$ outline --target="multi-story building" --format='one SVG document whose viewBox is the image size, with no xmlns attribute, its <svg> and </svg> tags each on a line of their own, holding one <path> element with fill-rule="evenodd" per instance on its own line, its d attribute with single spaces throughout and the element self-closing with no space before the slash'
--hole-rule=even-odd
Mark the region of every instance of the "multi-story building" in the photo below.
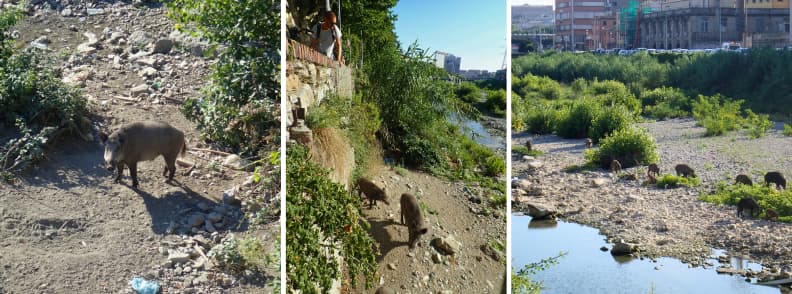
<svg viewBox="0 0 792 294">
<path fill-rule="evenodd" d="M 667 49 L 678 48 L 698 49 L 713 48 L 719 48 L 725 42 L 740 42 L 744 47 L 765 46 L 771 46 L 778 47 L 786 45 L 789 41 L 789 4 L 787 0 L 675 0 L 661 3 L 660 9 L 643 15 L 640 19 L 640 39 L 642 47 Z"/>
<path fill-rule="evenodd" d="M 555 14 L 555 22 L 556 46 L 566 50 L 579 50 L 590 49 L 586 45 L 592 43 L 595 20 L 597 18 L 610 15 L 609 6 L 606 0 L 556 0 L 555 5 L 556 9 Z"/>
<path fill-rule="evenodd" d="M 534 28 L 551 27 L 553 26 L 553 5 L 527 5 L 512 6 L 512 23 L 513 31 L 529 31 Z"/>
<path fill-rule="evenodd" d="M 619 33 L 617 25 L 617 17 L 614 15 L 609 15 L 607 16 L 599 16 L 595 18 L 590 40 L 590 44 L 586 44 L 588 48 L 601 49 L 611 49 L 619 47 L 618 41 Z"/>
<path fill-rule="evenodd" d="M 460 72 L 461 58 L 449 53 L 445 52 L 438 51 L 434 53 L 435 64 L 437 67 L 445 69 L 448 72 L 452 74 L 459 74 Z"/>
</svg>

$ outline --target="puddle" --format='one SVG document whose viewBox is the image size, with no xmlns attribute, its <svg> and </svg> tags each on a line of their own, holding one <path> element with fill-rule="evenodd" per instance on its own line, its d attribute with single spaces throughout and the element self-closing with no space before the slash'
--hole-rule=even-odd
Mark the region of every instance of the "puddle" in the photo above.
<svg viewBox="0 0 792 294">
<path fill-rule="evenodd" d="M 543 293 L 723 293 L 780 293 L 779 288 L 757 285 L 746 282 L 744 277 L 717 274 L 714 269 L 721 265 L 714 257 L 724 254 L 724 250 L 714 250 L 710 262 L 714 267 L 700 268 L 691 268 L 675 258 L 658 258 L 655 263 L 648 259 L 642 260 L 634 258 L 615 258 L 607 251 L 599 250 L 603 245 L 610 249 L 613 245 L 605 243 L 605 237 L 599 234 L 597 229 L 569 222 L 531 222 L 531 217 L 514 214 L 511 221 L 512 255 L 512 267 L 521 268 L 526 264 L 557 255 L 562 251 L 567 253 L 557 264 L 531 277 L 535 281 L 543 281 Z M 761 270 L 761 265 L 736 258 L 730 260 L 733 268 Z"/>
<path fill-rule="evenodd" d="M 476 120 L 472 120 L 467 118 L 463 118 L 462 125 L 458 124 L 459 120 L 459 116 L 453 113 L 448 120 L 452 123 L 460 126 L 460 130 L 476 142 L 489 148 L 494 150 L 497 149 L 505 149 L 505 140 L 504 136 L 494 136 L 487 131 L 486 127 Z"/>
</svg>

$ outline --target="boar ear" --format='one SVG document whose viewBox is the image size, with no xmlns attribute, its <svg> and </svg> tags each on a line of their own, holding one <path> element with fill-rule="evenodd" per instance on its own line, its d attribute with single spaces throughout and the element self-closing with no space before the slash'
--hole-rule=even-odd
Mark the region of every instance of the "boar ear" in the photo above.
<svg viewBox="0 0 792 294">
<path fill-rule="evenodd" d="M 108 138 L 108 135 L 104 132 L 100 132 L 99 135 L 100 139 L 102 143 L 106 142 Z"/>
</svg>

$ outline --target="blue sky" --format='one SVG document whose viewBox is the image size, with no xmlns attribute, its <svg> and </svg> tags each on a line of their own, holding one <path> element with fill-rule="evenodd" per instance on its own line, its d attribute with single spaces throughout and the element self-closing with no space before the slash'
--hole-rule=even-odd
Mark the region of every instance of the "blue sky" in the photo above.
<svg viewBox="0 0 792 294">
<path fill-rule="evenodd" d="M 428 48 L 430 52 L 439 51 L 444 51 L 461 57 L 461 69 L 485 69 L 493 71 L 501 68 L 506 48 L 506 1 L 480 0 L 465 1 L 451 0 L 434 0 L 430 1 L 400 0 L 393 11 L 398 17 L 395 27 L 396 33 L 404 49 L 417 40 L 421 48 Z"/>
</svg>

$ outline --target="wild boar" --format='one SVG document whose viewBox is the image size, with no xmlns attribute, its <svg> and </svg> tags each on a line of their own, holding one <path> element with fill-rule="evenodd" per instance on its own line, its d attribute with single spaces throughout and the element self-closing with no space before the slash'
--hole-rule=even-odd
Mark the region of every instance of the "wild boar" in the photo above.
<svg viewBox="0 0 792 294">
<path fill-rule="evenodd" d="M 525 148 L 526 147 L 528 151 L 532 151 L 532 143 L 530 139 L 528 139 L 525 144 Z"/>
<path fill-rule="evenodd" d="M 138 187 L 137 168 L 137 162 L 152 160 L 162 155 L 166 164 L 162 174 L 167 177 L 168 184 L 173 179 L 176 167 L 176 159 L 185 153 L 187 148 L 183 132 L 166 123 L 157 121 L 142 121 L 125 125 L 109 135 L 100 132 L 101 140 L 105 146 L 104 161 L 109 171 L 117 170 L 116 183 L 120 183 L 123 172 L 124 166 L 129 167 L 134 189 Z"/>
<path fill-rule="evenodd" d="M 592 139 L 588 138 L 587 137 L 585 141 L 586 147 L 587 148 L 592 148 L 593 144 L 593 143 Z"/>
<path fill-rule="evenodd" d="M 761 212 L 761 210 L 758 204 L 754 199 L 750 197 L 747 197 L 740 200 L 737 205 L 737 216 L 742 218 L 743 214 L 744 216 L 743 211 L 748 210 L 751 212 L 750 216 L 753 217 L 757 214 Z"/>
<path fill-rule="evenodd" d="M 655 176 L 655 177 L 659 176 L 660 170 L 657 164 L 652 163 L 652 164 L 649 165 L 647 171 L 647 176 Z"/>
<path fill-rule="evenodd" d="M 365 195 L 369 201 L 369 209 L 372 209 L 378 199 L 379 200 L 385 202 L 386 204 L 390 204 L 386 193 L 384 189 L 380 189 L 376 184 L 365 178 L 362 177 L 357 180 L 358 192 L 358 196 L 361 196 L 361 193 Z"/>
<path fill-rule="evenodd" d="M 772 221 L 778 221 L 778 218 L 779 216 L 777 212 L 771 208 L 767 208 L 765 212 L 765 219 Z"/>
<path fill-rule="evenodd" d="M 401 197 L 401 222 L 408 227 L 409 235 L 409 248 L 413 249 L 419 240 L 420 236 L 428 233 L 428 229 L 424 221 L 417 199 L 411 193 L 404 193 Z"/>
<path fill-rule="evenodd" d="M 768 185 L 768 187 L 770 183 L 772 183 L 778 186 L 781 190 L 785 189 L 786 181 L 784 177 L 780 172 L 776 171 L 773 172 L 770 172 L 766 173 L 764 177 L 766 185 Z"/>
<path fill-rule="evenodd" d="M 615 174 L 617 174 L 622 171 L 622 167 L 619 161 L 614 159 L 611 163 L 611 172 Z"/>
<path fill-rule="evenodd" d="M 735 184 L 741 184 L 749 186 L 753 185 L 752 182 L 752 181 L 749 176 L 742 174 L 740 174 L 736 176 L 735 180 Z"/>
<path fill-rule="evenodd" d="M 678 176 L 689 177 L 697 177 L 693 169 L 687 165 L 685 164 L 680 164 L 676 165 L 675 170 Z"/>
</svg>

